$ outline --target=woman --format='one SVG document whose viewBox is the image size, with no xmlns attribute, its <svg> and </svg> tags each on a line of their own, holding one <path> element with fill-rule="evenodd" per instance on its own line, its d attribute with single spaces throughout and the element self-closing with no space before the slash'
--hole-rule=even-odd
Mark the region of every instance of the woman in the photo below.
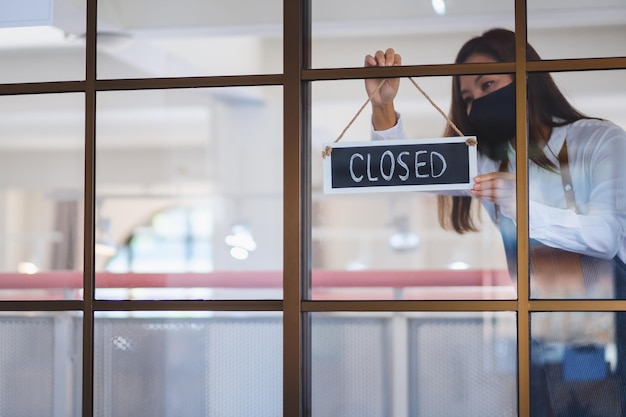
<svg viewBox="0 0 626 417">
<path fill-rule="evenodd" d="M 606 298 L 607 294 L 601 292 L 602 276 L 615 277 L 615 287 L 609 297 L 624 298 L 626 247 L 626 165 L 622 162 L 626 153 L 626 131 L 611 122 L 585 116 L 567 101 L 548 73 L 528 73 L 527 89 L 529 216 L 530 255 L 532 272 L 531 295 L 543 297 Z M 512 74 L 457 75 L 453 79 L 450 118 L 465 135 L 476 135 L 478 139 L 478 174 L 469 193 L 439 196 L 439 219 L 442 226 L 463 233 L 478 230 L 475 218 L 477 202 L 481 203 L 502 232 L 510 270 L 514 279 L 516 274 L 515 199 L 515 83 Z M 399 85 L 399 79 L 389 79 L 377 90 L 381 80 L 369 79 L 365 82 L 372 109 L 373 139 L 393 139 L 407 137 L 403 131 L 401 118 L 394 107 L 394 101 Z M 457 54 L 455 63 L 515 62 L 515 37 L 513 32 L 503 29 L 493 29 L 466 42 Z M 365 67 L 401 65 L 401 57 L 392 48 L 365 57 Z M 625 331 L 620 312 L 615 337 L 618 347 L 618 378 L 623 380 Z M 580 283 L 569 275 L 555 287 L 555 271 L 576 264 L 580 273 Z M 571 401 L 560 403 L 551 397 L 552 412 L 558 415 L 564 412 L 572 414 Z M 543 260 L 562 258 L 561 264 L 546 270 Z M 527 44 L 527 60 L 540 60 L 539 54 Z M 449 126 L 444 133 L 447 137 L 457 135 Z M 534 407 L 533 416 L 542 416 L 543 412 Z M 534 403 L 540 407 L 541 400 Z"/>
</svg>

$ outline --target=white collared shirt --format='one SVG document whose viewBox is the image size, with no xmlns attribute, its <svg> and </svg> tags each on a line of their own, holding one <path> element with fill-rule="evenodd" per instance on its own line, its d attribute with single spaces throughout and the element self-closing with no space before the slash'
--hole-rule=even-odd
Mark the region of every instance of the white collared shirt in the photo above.
<svg viewBox="0 0 626 417">
<path fill-rule="evenodd" d="M 626 131 L 611 122 L 593 119 L 583 119 L 567 125 L 553 128 L 548 144 L 544 149 L 546 156 L 558 167 L 558 154 L 566 138 L 572 182 L 577 207 L 577 211 L 567 208 L 560 172 L 547 171 L 530 161 L 528 166 L 529 202 L 529 236 L 546 245 L 609 260 L 617 254 L 621 260 L 626 261 Z M 372 140 L 407 138 L 398 114 L 398 123 L 390 129 L 383 131 L 372 131 Z M 500 163 L 478 154 L 478 174 L 498 171 Z M 494 204 L 484 203 L 485 208 L 493 218 Z M 509 146 L 509 161 L 515 161 L 515 150 Z M 512 173 L 516 170 L 513 162 L 508 168 Z"/>
</svg>

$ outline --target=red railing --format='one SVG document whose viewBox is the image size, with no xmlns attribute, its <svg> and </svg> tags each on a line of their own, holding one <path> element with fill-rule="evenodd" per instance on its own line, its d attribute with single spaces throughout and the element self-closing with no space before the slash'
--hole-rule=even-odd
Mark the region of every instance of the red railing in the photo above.
<svg viewBox="0 0 626 417">
<path fill-rule="evenodd" d="M 489 286 L 510 286 L 511 282 L 507 271 L 497 270 L 425 270 L 403 271 L 387 270 L 351 271 L 313 270 L 312 275 L 312 286 L 317 288 L 384 287 L 400 288 L 413 287 L 456 287 Z M 95 274 L 97 287 L 108 288 L 130 288 L 134 287 L 151 288 L 190 287 L 235 288 L 282 288 L 283 276 L 282 271 L 218 271 L 206 273 L 114 273 L 104 272 Z M 0 289 L 80 289 L 83 285 L 83 273 L 76 271 L 54 271 L 32 274 L 8 273 L 0 273 Z"/>
<path fill-rule="evenodd" d="M 312 299 L 466 299 L 509 299 L 515 296 L 514 287 L 506 270 L 369 270 L 353 271 L 313 270 L 312 275 Z M 259 289 L 281 289 L 283 284 L 283 271 L 216 271 L 208 273 L 116 273 L 102 272 L 96 274 L 96 287 L 104 289 L 113 288 L 206 288 L 234 290 Z M 59 291 L 75 290 L 80 291 L 83 286 L 83 274 L 79 271 L 52 271 L 33 274 L 7 273 L 0 273 L 0 289 L 4 294 L 1 298 L 20 298 L 21 291 L 39 292 L 27 298 L 60 298 Z"/>
</svg>

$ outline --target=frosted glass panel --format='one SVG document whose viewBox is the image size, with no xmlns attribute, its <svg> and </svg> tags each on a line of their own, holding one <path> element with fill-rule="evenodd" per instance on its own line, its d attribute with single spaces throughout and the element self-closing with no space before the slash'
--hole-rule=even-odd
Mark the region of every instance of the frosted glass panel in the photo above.
<svg viewBox="0 0 626 417">
<path fill-rule="evenodd" d="M 314 416 L 339 415 L 343 416 L 420 415 L 447 417 L 451 415 L 479 416 L 492 415 L 517 417 L 517 360 L 515 314 L 506 312 L 491 314 L 415 314 L 407 313 L 372 316 L 361 314 L 346 316 L 327 314 L 313 314 L 312 347 L 312 410 Z"/>
<path fill-rule="evenodd" d="M 624 312 L 575 312 L 551 312 L 531 313 L 531 405 L 532 415 L 541 416 L 547 413 L 573 415 L 600 415 L 608 417 L 619 417 L 624 415 L 624 385 L 626 381 L 626 317 Z"/>
<path fill-rule="evenodd" d="M 134 316 L 144 315 L 146 318 L 107 318 L 100 314 L 95 323 L 95 335 L 94 416 L 109 417 L 124 415 L 201 416 L 213 417 L 235 417 L 246 415 L 269 417 L 280 415 L 282 408 L 282 322 L 280 317 L 263 317 L 248 315 L 239 317 L 189 318 L 157 318 L 155 314 L 135 312 Z M 190 312 L 175 314 L 181 316 Z"/>
<path fill-rule="evenodd" d="M 20 313 L 3 312 L 0 316 L 0 336 L 2 343 L 0 350 L 0 366 L 2 370 L 2 377 L 0 381 L 0 402 L 3 415 L 21 417 L 35 416 L 52 417 L 61 415 L 71 417 L 82 415 L 81 409 L 82 361 L 82 320 L 79 314 L 29 312 L 28 317 Z"/>
</svg>

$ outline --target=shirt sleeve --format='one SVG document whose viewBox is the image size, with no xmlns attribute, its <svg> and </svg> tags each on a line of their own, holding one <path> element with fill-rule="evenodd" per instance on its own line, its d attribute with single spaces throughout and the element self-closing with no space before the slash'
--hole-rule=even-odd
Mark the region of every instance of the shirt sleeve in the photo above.
<svg viewBox="0 0 626 417">
<path fill-rule="evenodd" d="M 612 259 L 618 252 L 623 240 L 621 229 L 620 220 L 609 211 L 603 215 L 592 214 L 580 215 L 569 209 L 558 209 L 538 204 L 532 204 L 533 208 L 529 208 L 530 226 L 529 237 L 537 240 L 549 246 L 571 251 L 599 258 Z"/>
<path fill-rule="evenodd" d="M 608 259 L 614 257 L 620 250 L 624 243 L 624 234 L 626 230 L 626 200 L 623 195 L 626 187 L 626 169 L 622 160 L 626 150 L 626 135 L 620 134 L 598 143 L 594 151 L 583 165 L 578 159 L 579 166 L 572 165 L 572 170 L 578 169 L 583 171 L 588 183 L 584 185 L 579 181 L 579 188 L 588 188 L 586 201 L 577 201 L 578 210 L 551 207 L 537 202 L 529 201 L 529 236 L 547 245 L 591 256 Z M 575 194 L 578 187 L 574 184 Z"/>
<path fill-rule="evenodd" d="M 374 130 L 373 125 L 371 127 L 371 140 L 385 140 L 404 139 L 408 138 L 404 130 L 402 119 L 400 114 L 396 112 L 396 117 L 397 121 L 396 125 L 386 130 L 379 130 L 381 131 Z"/>
</svg>

